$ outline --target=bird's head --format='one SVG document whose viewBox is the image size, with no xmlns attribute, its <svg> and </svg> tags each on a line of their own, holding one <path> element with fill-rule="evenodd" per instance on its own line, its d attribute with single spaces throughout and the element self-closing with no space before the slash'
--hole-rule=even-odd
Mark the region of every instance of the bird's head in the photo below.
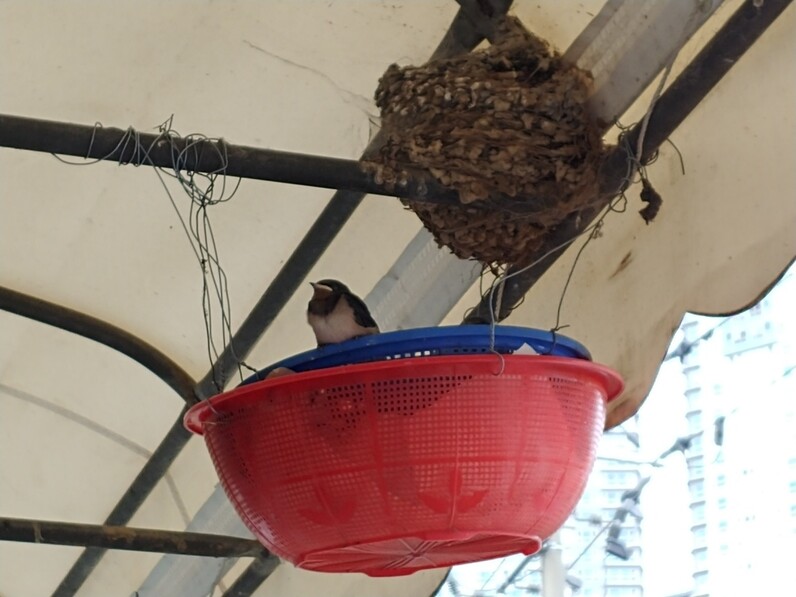
<svg viewBox="0 0 796 597">
<path fill-rule="evenodd" d="M 308 305 L 308 309 L 309 313 L 326 315 L 332 311 L 342 295 L 351 292 L 346 285 L 336 280 L 330 279 L 325 279 L 317 282 L 310 282 L 313 289 L 313 295 Z"/>
</svg>

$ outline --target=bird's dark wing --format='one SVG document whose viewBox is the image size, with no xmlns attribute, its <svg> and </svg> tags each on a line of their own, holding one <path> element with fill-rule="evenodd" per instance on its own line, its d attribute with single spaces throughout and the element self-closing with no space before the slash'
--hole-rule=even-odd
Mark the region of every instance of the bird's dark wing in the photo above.
<svg viewBox="0 0 796 597">
<path fill-rule="evenodd" d="M 348 293 L 343 295 L 346 300 L 353 311 L 356 323 L 361 326 L 367 328 L 374 328 L 378 329 L 378 325 L 370 314 L 369 310 L 364 301 L 355 295 Z"/>
</svg>

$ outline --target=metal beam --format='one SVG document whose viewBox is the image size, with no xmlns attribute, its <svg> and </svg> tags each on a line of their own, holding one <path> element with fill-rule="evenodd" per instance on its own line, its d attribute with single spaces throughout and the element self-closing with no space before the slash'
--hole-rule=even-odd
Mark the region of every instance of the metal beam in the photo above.
<svg viewBox="0 0 796 597">
<path fill-rule="evenodd" d="M 459 13 L 470 24 L 469 28 L 492 43 L 496 42 L 496 24 L 504 17 L 513 1 L 455 0 L 460 7 Z"/>
<path fill-rule="evenodd" d="M 0 309 L 14 314 L 76 334 L 102 344 L 127 356 L 140 364 L 158 377 L 170 387 L 189 405 L 198 402 L 194 389 L 195 381 L 175 362 L 155 347 L 126 331 L 102 320 L 59 305 L 0 286 Z"/>
<path fill-rule="evenodd" d="M 644 164 L 653 156 L 661 144 L 667 139 L 731 68 L 790 4 L 793 0 L 747 0 L 728 20 L 660 97 L 649 120 L 639 161 Z M 533 267 L 508 279 L 504 285 L 501 310 L 495 313 L 497 322 L 505 319 L 513 308 L 566 249 L 564 245 L 590 226 L 595 217 L 620 193 L 630 184 L 626 177 L 629 159 L 635 152 L 642 126 L 634 126 L 603 164 L 600 175 L 602 202 L 594 207 L 571 216 L 550 233 L 537 254 L 548 255 Z M 486 295 L 465 319 L 465 323 L 482 323 L 490 321 L 494 305 L 490 305 L 490 297 Z"/>
<path fill-rule="evenodd" d="M 256 559 L 247 567 L 227 590 L 222 597 L 249 597 L 279 565 L 279 560 L 273 556 L 266 558 L 262 557 Z"/>
<path fill-rule="evenodd" d="M 377 181 L 376 176 L 368 172 L 361 161 L 228 144 L 223 140 L 172 137 L 166 133 L 151 134 L 111 127 L 92 126 L 0 114 L 0 147 L 57 154 L 138 166 L 142 165 L 179 171 L 205 173 L 307 186 L 410 199 L 416 202 L 461 206 L 458 191 L 444 186 L 427 173 L 407 167 L 398 181 L 388 184 Z M 546 210 L 555 203 L 554 195 L 531 202 L 508 196 L 495 195 L 479 201 L 479 206 L 509 206 L 514 213 L 538 213 Z M 371 147 L 382 137 L 376 136 Z"/>
<path fill-rule="evenodd" d="M 224 174 L 229 176 L 332 189 L 355 191 L 360 193 L 391 196 L 447 205 L 460 205 L 458 192 L 443 186 L 430 176 L 417 170 L 407 169 L 407 176 L 390 185 L 377 182 L 373 175 L 365 171 L 360 161 L 228 144 L 223 140 L 180 138 L 163 133 L 158 135 L 110 127 L 91 126 L 0 114 L 0 146 L 11 148 L 117 162 L 123 164 L 144 165 L 180 171 Z"/>
<path fill-rule="evenodd" d="M 95 525 L 1 517 L 0 522 L 0 540 L 9 541 L 74 546 L 93 546 L 108 549 L 168 553 L 192 556 L 221 557 L 270 557 L 266 549 L 256 540 L 201 533 L 179 532 L 121 526 Z"/>
<path fill-rule="evenodd" d="M 589 102 L 591 111 L 609 127 L 620 118 L 638 97 L 638 90 L 646 88 L 683 45 L 718 8 L 723 0 L 645 0 L 641 8 L 637 2 L 622 0 L 608 0 L 588 26 L 564 54 L 564 59 L 581 66 L 593 65 L 599 68 L 586 68 L 593 72 L 594 86 Z"/>
</svg>

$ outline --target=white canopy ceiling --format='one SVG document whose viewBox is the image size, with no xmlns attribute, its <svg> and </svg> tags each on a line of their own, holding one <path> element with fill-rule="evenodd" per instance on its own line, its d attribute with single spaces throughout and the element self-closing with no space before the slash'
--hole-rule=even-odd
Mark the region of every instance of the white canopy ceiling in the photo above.
<svg viewBox="0 0 796 597">
<path fill-rule="evenodd" d="M 369 142 L 377 112 L 371 98 L 378 79 L 390 62 L 422 64 L 437 47 L 458 9 L 452 0 L 395 2 L 317 1 L 200 1 L 117 3 L 6 0 L 0 4 L 0 113 L 150 131 L 171 116 L 179 133 L 198 132 L 233 143 L 356 159 Z M 675 147 L 665 146 L 649 173 L 664 201 L 658 219 L 646 226 L 637 213 L 641 206 L 634 189 L 626 213 L 608 215 L 601 235 L 582 254 L 562 309 L 566 333 L 587 345 L 596 359 L 621 371 L 628 387 L 610 419 L 615 423 L 630 415 L 646 395 L 672 334 L 684 312 L 727 313 L 747 306 L 776 279 L 796 254 L 796 172 L 794 165 L 796 71 L 786 66 L 796 53 L 796 13 L 789 7 L 672 136 L 685 161 L 684 176 Z M 131 332 L 166 353 L 197 381 L 210 367 L 202 311 L 202 274 L 176 213 L 153 169 L 104 163 L 69 167 L 46 154 L 0 149 L 0 285 L 86 313 Z M 101 524 L 178 417 L 185 403 L 170 389 L 136 362 L 97 343 L 0 311 L 0 511 L 4 516 Z M 479 297 L 473 267 L 429 249 L 418 219 L 393 198 L 368 196 L 306 278 L 337 277 L 367 296 L 384 328 L 435 325 L 448 309 L 447 323 L 457 323 Z M 228 278 L 233 330 L 243 320 L 328 201 L 329 190 L 245 180 L 233 200 L 209 209 L 220 259 Z M 183 531 L 215 489 L 217 479 L 201 440 L 192 438 L 129 524 Z M 445 574 L 435 570 L 403 578 L 374 580 L 355 575 L 318 575 L 281 564 L 256 595 L 428 595 Z M 0 546 L 0 596 L 21 597 L 52 594 L 82 549 L 2 542 Z M 603 1 L 517 2 L 513 12 L 536 33 L 565 50 L 600 12 Z M 78 595 L 127 595 L 140 588 L 162 556 L 157 553 L 107 552 Z M 258 367 L 313 346 L 303 315 L 308 293 L 300 290 L 281 311 L 246 361 Z M 534 288 L 508 322 L 547 329 L 555 323 L 557 303 L 580 243 L 572 245 Z M 673 78 L 741 3 L 726 1 L 678 55 Z M 170 568 L 164 578 L 180 578 L 178 595 L 202 595 L 198 581 Z M 438 284 L 404 267 L 417 252 L 428 264 Z M 628 123 L 640 120 L 650 103 L 650 89 L 622 117 Z M 176 184 L 168 183 L 178 210 L 187 216 L 190 202 Z M 233 534 L 239 526 L 233 517 L 217 528 Z M 249 560 L 225 576 L 227 587 Z M 650 58 L 637 48 L 636 65 Z M 423 305 L 446 305 L 440 314 Z"/>
</svg>

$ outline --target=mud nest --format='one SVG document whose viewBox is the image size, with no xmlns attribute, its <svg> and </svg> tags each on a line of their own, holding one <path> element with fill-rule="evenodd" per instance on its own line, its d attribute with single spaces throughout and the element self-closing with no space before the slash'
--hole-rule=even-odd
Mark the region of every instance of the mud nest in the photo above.
<svg viewBox="0 0 796 597">
<path fill-rule="evenodd" d="M 589 74 L 567 63 L 544 42 L 525 29 L 517 19 L 507 18 L 499 28 L 498 42 L 485 49 L 451 59 L 432 61 L 421 67 L 390 66 L 380 80 L 375 97 L 381 112 L 384 143 L 363 166 L 388 186 L 407 176 L 407 170 L 423 170 L 447 187 L 457 190 L 461 205 L 437 205 L 427 202 L 404 200 L 430 230 L 439 244 L 448 247 L 459 257 L 476 259 L 484 263 L 523 265 L 530 262 L 549 231 L 570 214 L 591 205 L 598 197 L 598 170 L 604 150 L 600 130 L 586 108 L 592 82 Z"/>
</svg>

